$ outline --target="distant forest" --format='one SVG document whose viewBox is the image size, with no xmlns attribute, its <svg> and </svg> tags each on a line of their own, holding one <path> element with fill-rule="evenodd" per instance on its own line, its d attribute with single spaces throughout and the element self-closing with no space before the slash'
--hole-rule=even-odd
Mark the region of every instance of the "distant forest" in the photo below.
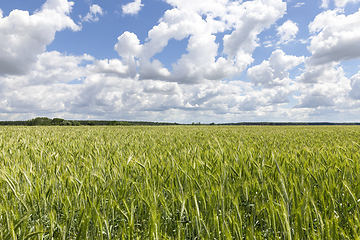
<svg viewBox="0 0 360 240">
<path fill-rule="evenodd" d="M 104 125 L 115 126 L 119 125 L 126 126 L 150 126 L 173 125 L 269 125 L 274 126 L 297 125 L 360 125 L 358 122 L 354 123 L 342 123 L 320 122 L 249 122 L 227 123 L 221 123 L 217 124 L 213 123 L 207 124 L 203 124 L 199 122 L 195 123 L 187 124 L 160 122 L 133 121 L 127 121 L 93 120 L 68 120 L 59 118 L 55 118 L 51 119 L 46 117 L 39 117 L 24 121 L 0 121 L 0 126 L 106 126 Z"/>
<path fill-rule="evenodd" d="M 138 121 L 140 122 L 130 121 L 118 121 L 96 120 L 68 120 L 59 118 L 55 118 L 51 119 L 46 117 L 39 117 L 25 121 L 0 121 L 0 126 L 95 126 L 114 125 L 112 126 L 119 125 L 127 126 L 134 125 L 177 125 L 177 123 L 166 123 L 150 122 L 146 122 Z"/>
</svg>

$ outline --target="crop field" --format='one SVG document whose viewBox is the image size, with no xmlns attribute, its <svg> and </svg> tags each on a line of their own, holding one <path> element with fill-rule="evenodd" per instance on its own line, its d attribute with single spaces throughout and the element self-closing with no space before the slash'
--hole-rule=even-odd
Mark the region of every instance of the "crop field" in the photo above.
<svg viewBox="0 0 360 240">
<path fill-rule="evenodd" d="M 0 127 L 0 239 L 360 239 L 360 128 L 356 126 L 284 126 L 280 127 L 262 126 L 189 126 L 126 127 Z"/>
</svg>

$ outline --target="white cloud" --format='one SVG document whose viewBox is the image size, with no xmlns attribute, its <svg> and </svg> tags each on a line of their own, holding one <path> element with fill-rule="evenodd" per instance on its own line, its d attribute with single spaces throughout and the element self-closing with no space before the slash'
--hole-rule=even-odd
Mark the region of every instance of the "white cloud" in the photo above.
<svg viewBox="0 0 360 240">
<path fill-rule="evenodd" d="M 144 5 L 144 4 L 141 3 L 141 0 L 135 0 L 135 1 L 122 6 L 122 9 L 124 14 L 137 15 L 138 13 Z"/>
<path fill-rule="evenodd" d="M 50 10 L 51 11 L 47 13 L 55 13 L 68 14 L 71 12 L 73 4 L 75 3 L 70 1 L 64 0 L 47 0 L 43 5 L 41 11 L 39 12 L 42 12 L 46 10 Z M 64 22 L 68 22 L 70 20 L 66 19 L 62 19 L 67 21 Z M 56 16 L 55 14 L 54 18 Z"/>
<path fill-rule="evenodd" d="M 356 3 L 360 2 L 360 0 L 334 0 L 335 2 L 335 6 L 338 7 L 344 7 L 349 3 Z"/>
<path fill-rule="evenodd" d="M 292 81 L 289 77 L 289 72 L 287 72 L 300 64 L 304 62 L 304 57 L 298 57 L 285 54 L 282 50 L 278 49 L 273 52 L 268 61 L 263 61 L 261 64 L 248 69 L 247 74 L 248 78 L 250 78 L 255 85 L 261 85 L 267 88 L 271 88 L 277 86 L 282 86 L 287 85 Z"/>
<path fill-rule="evenodd" d="M 351 98 L 356 100 L 360 100 L 360 72 L 359 72 L 350 79 L 351 81 L 351 92 L 350 90 L 349 94 Z"/>
<path fill-rule="evenodd" d="M 222 58 L 215 62 L 215 58 L 217 54 L 218 45 L 215 42 L 215 36 L 210 34 L 201 34 L 199 35 L 195 35 L 190 37 L 187 49 L 189 53 L 184 55 L 178 60 L 176 64 L 173 64 L 173 69 L 174 69 L 172 77 L 174 81 L 189 83 L 201 82 L 204 79 L 212 79 L 216 80 L 221 79 L 234 71 L 230 69 L 226 69 L 226 60 Z M 223 63 L 224 69 L 219 69 L 218 65 Z M 226 70 L 230 70 L 230 72 L 225 72 Z"/>
<path fill-rule="evenodd" d="M 129 77 L 135 77 L 137 73 L 137 62 L 135 58 L 136 57 L 138 58 L 141 53 L 143 45 L 140 45 L 140 41 L 136 35 L 136 34 L 125 31 L 119 38 L 118 36 L 118 42 L 115 46 L 114 48 L 118 53 L 122 60 L 125 66 L 128 66 Z"/>
<path fill-rule="evenodd" d="M 119 77 L 119 74 L 115 74 L 111 71 L 118 68 L 118 62 L 112 63 L 109 59 L 100 63 L 96 60 L 84 68 L 80 63 L 94 59 L 89 56 L 78 57 L 62 55 L 56 52 L 52 52 L 41 57 L 46 65 L 46 59 L 54 59 L 47 66 L 38 67 L 37 74 L 18 77 L 0 77 L 0 86 L 4 85 L 7 88 L 0 88 L 3 92 L 0 96 L 0 109 L 2 113 L 10 113 L 24 119 L 32 118 L 34 113 L 40 112 L 49 117 L 61 117 L 74 119 L 95 118 L 99 116 L 106 119 L 115 119 L 182 122 L 203 121 L 205 116 L 208 121 L 218 121 L 246 119 L 256 118 L 272 111 L 274 106 L 283 104 L 287 102 L 287 98 L 292 89 L 280 87 L 276 89 L 265 89 L 259 90 L 253 89 L 252 84 L 239 81 L 226 82 L 218 81 L 206 81 L 200 84 L 194 84 L 190 85 L 152 80 L 139 81 L 136 79 Z M 56 73 L 65 81 L 54 81 L 50 84 L 44 80 L 52 78 L 47 72 L 52 69 L 55 71 L 55 65 L 62 66 Z M 69 84 L 67 79 L 80 77 L 82 78 L 81 84 Z M 41 81 L 37 80 L 37 76 L 47 76 Z M 100 69 L 106 70 L 101 73 Z M 69 67 L 73 71 L 68 71 Z"/>
<path fill-rule="evenodd" d="M 118 42 L 115 46 L 114 49 L 118 52 L 119 56 L 124 57 L 122 58 L 133 57 L 138 56 L 141 50 L 142 46 L 140 45 L 140 41 L 136 35 L 127 31 L 122 34 L 122 35 L 118 37 Z"/>
<path fill-rule="evenodd" d="M 89 70 L 91 74 L 92 73 L 105 73 L 111 75 L 115 75 L 119 77 L 128 77 L 134 75 L 129 71 L 131 70 L 129 66 L 130 65 L 125 65 L 118 59 L 105 59 L 103 60 L 94 60 L 93 64 L 87 66 L 87 70 Z"/>
<path fill-rule="evenodd" d="M 326 82 L 327 79 L 332 79 L 335 73 L 335 69 L 336 63 L 330 63 L 326 64 L 313 66 L 313 65 L 306 64 L 306 68 L 304 72 L 299 76 L 295 77 L 298 82 L 307 83 L 311 84 L 321 82 Z"/>
<path fill-rule="evenodd" d="M 190 11 L 199 13 L 202 15 L 206 15 L 210 13 L 215 16 L 226 16 L 226 12 L 228 11 L 228 6 L 230 5 L 235 8 L 239 7 L 240 3 L 236 1 L 232 2 L 230 2 L 227 0 L 211 0 L 203 1 L 183 0 L 164 0 L 175 8 L 182 9 L 186 9 Z"/>
<path fill-rule="evenodd" d="M 142 59 L 140 62 L 139 75 L 140 73 L 141 80 L 147 79 L 148 80 L 156 80 L 160 79 L 161 80 L 165 80 L 170 76 L 170 72 L 166 69 L 160 61 L 155 59 L 152 62 L 146 59 Z"/>
<path fill-rule="evenodd" d="M 335 103 L 334 100 L 334 96 L 330 95 L 327 93 L 331 93 L 332 89 L 330 88 L 324 87 L 317 85 L 316 88 L 311 91 L 307 94 L 304 94 L 299 97 L 300 103 L 295 106 L 295 107 L 302 108 L 309 108 L 328 107 L 334 107 Z"/>
<path fill-rule="evenodd" d="M 302 83 L 300 89 L 301 95 L 295 98 L 299 100 L 299 103 L 295 107 L 304 108 L 333 107 L 335 109 L 340 109 L 349 103 L 348 93 L 351 89 L 350 80 L 346 78 L 343 70 L 341 67 L 337 67 L 335 63 L 326 65 L 311 67 L 313 66 L 307 66 L 306 72 L 296 79 Z"/>
<path fill-rule="evenodd" d="M 143 90 L 145 93 L 152 94 L 172 95 L 180 93 L 181 89 L 178 84 L 159 81 L 148 81 L 144 82 Z"/>
<path fill-rule="evenodd" d="M 0 17 L 0 75 L 9 74 L 26 74 L 37 61 L 37 55 L 46 51 L 46 45 L 50 44 L 54 39 L 56 32 L 68 28 L 72 29 L 74 31 L 80 30 L 80 27 L 74 23 L 72 19 L 68 15 L 72 8 L 73 2 L 69 2 L 65 0 L 48 0 L 42 7 L 40 10 L 31 15 L 26 11 L 14 10 L 6 17 Z"/>
<path fill-rule="evenodd" d="M 21 119 L 28 119 L 34 117 L 39 112 L 48 117 L 61 117 L 71 119 L 114 119 L 180 122 L 226 122 L 249 121 L 292 121 L 307 120 L 318 111 L 331 108 L 337 111 L 349 111 L 340 108 L 346 99 L 345 95 L 350 85 L 346 80 L 333 83 L 329 85 L 304 86 L 298 99 L 299 103 L 296 108 L 287 108 L 288 98 L 295 89 L 287 86 L 278 86 L 274 88 L 264 88 L 260 90 L 253 88 L 251 83 L 236 81 L 227 82 L 219 81 L 207 81 L 200 84 L 194 84 L 190 85 L 151 80 L 138 81 L 130 78 L 120 78 L 116 75 L 110 74 L 100 74 L 89 73 L 89 77 L 85 77 L 82 84 L 66 84 L 61 82 L 45 85 L 23 85 L 15 84 L 13 79 L 0 79 L 0 87 L 4 81 L 7 89 L 0 95 L 0 109 L 4 118 L 6 113 Z M 315 120 L 319 120 L 318 116 Z"/>
<path fill-rule="evenodd" d="M 272 41 L 268 40 L 266 41 L 265 42 L 264 40 L 263 45 L 265 48 L 272 47 L 273 45 Z"/>
<path fill-rule="evenodd" d="M 303 2 L 299 2 L 294 6 L 296 8 L 301 7 L 306 4 Z"/>
<path fill-rule="evenodd" d="M 322 0 L 321 8 L 323 8 L 327 9 L 329 4 L 329 0 Z"/>
<path fill-rule="evenodd" d="M 28 75 L 27 74 L 28 79 L 27 84 L 32 85 L 42 85 L 52 84 L 60 82 L 66 83 L 79 78 L 85 76 L 85 68 L 80 66 L 81 64 L 86 63 L 90 63 L 94 61 L 94 59 L 92 56 L 85 54 L 81 56 L 77 56 L 69 55 L 62 54 L 56 51 L 46 52 L 38 55 L 38 61 Z"/>
<path fill-rule="evenodd" d="M 354 4 L 358 2 L 360 2 L 360 0 L 334 0 L 335 5 L 337 8 L 341 8 L 345 7 L 348 3 L 352 3 Z M 329 6 L 330 0 L 322 0 L 322 2 L 321 7 L 327 9 Z"/>
<path fill-rule="evenodd" d="M 355 59 L 360 57 L 360 50 L 359 46 L 360 38 L 360 9 L 353 14 L 347 16 L 343 14 L 341 10 L 337 9 L 338 10 L 328 10 L 318 15 L 312 23 L 310 23 L 309 28 L 310 32 L 317 35 L 311 36 L 311 43 L 308 49 L 313 55 L 307 60 L 309 64 L 316 64 L 314 65 L 329 63 L 327 62 L 346 60 Z"/>
<path fill-rule="evenodd" d="M 104 14 L 103 10 L 99 5 L 95 4 L 91 6 L 90 7 L 90 11 L 85 17 L 81 17 L 80 15 L 80 20 L 81 18 L 82 22 L 86 21 L 87 22 L 95 22 L 99 21 L 99 19 L 98 15 L 102 16 Z"/>
<path fill-rule="evenodd" d="M 285 14 L 286 8 L 286 3 L 279 0 L 270 0 L 266 1 L 258 0 L 245 2 L 221 1 L 212 0 L 208 2 L 198 1 L 190 1 L 168 0 L 167 2 L 176 7 L 165 12 L 164 16 L 160 19 L 159 24 L 155 26 L 149 31 L 147 41 L 142 45 L 134 33 L 126 32 L 119 37 L 119 41 L 115 47 L 122 59 L 138 59 L 140 79 L 147 79 L 151 78 L 161 80 L 185 83 L 197 83 L 207 80 L 220 80 L 224 78 L 231 78 L 245 70 L 248 65 L 253 61 L 252 53 L 259 44 L 257 35 L 269 27 Z M 173 70 L 172 72 L 165 68 L 159 60 L 152 59 L 154 55 L 163 51 L 170 39 L 180 40 L 188 38 L 187 54 L 183 54 L 176 62 L 172 64 Z M 216 42 L 216 33 L 230 31 L 224 37 L 223 53 L 218 52 L 219 46 Z"/>
<path fill-rule="evenodd" d="M 277 34 L 280 38 L 280 40 L 278 44 L 286 44 L 294 40 L 299 30 L 297 24 L 290 20 L 287 20 L 287 21 L 277 28 Z"/>
<path fill-rule="evenodd" d="M 164 16 L 163 16 L 158 25 L 154 26 L 148 33 L 148 41 L 144 45 L 143 49 L 142 56 L 149 59 L 157 53 L 163 52 L 164 47 L 166 47 L 170 39 L 181 40 L 191 35 L 196 33 L 200 34 L 208 32 L 206 23 L 201 16 L 196 13 L 190 11 L 186 9 L 178 9 L 174 8 L 165 12 Z"/>
<path fill-rule="evenodd" d="M 242 57 L 249 58 L 245 55 L 251 55 L 254 49 L 259 45 L 257 41 L 257 35 L 266 28 L 268 28 L 284 15 L 286 10 L 286 3 L 281 1 L 271 0 L 269 1 L 249 1 L 245 2 L 237 8 L 230 8 L 229 11 L 236 16 L 239 20 L 235 22 L 235 30 L 230 34 L 224 36 L 224 53 L 228 55 L 231 58 L 235 58 L 240 61 Z M 246 61 L 241 64 L 245 66 L 250 63 Z"/>
</svg>

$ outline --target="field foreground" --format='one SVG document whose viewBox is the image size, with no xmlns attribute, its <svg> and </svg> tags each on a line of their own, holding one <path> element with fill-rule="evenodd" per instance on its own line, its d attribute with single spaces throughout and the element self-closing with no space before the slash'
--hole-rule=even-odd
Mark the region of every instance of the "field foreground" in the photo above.
<svg viewBox="0 0 360 240">
<path fill-rule="evenodd" d="M 359 126 L 278 127 L 240 126 L 166 126 L 162 127 L 0 127 L 0 239 L 360 239 L 360 130 Z"/>
</svg>

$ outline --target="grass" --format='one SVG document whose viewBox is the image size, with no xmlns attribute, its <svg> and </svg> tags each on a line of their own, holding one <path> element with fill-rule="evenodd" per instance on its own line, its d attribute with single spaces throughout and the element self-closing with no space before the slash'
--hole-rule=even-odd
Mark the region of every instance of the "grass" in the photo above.
<svg viewBox="0 0 360 240">
<path fill-rule="evenodd" d="M 0 239 L 360 239 L 360 181 L 359 177 L 360 157 L 360 129 L 356 126 L 280 127 L 242 126 L 167 126 L 163 127 L 0 127 Z"/>
</svg>

